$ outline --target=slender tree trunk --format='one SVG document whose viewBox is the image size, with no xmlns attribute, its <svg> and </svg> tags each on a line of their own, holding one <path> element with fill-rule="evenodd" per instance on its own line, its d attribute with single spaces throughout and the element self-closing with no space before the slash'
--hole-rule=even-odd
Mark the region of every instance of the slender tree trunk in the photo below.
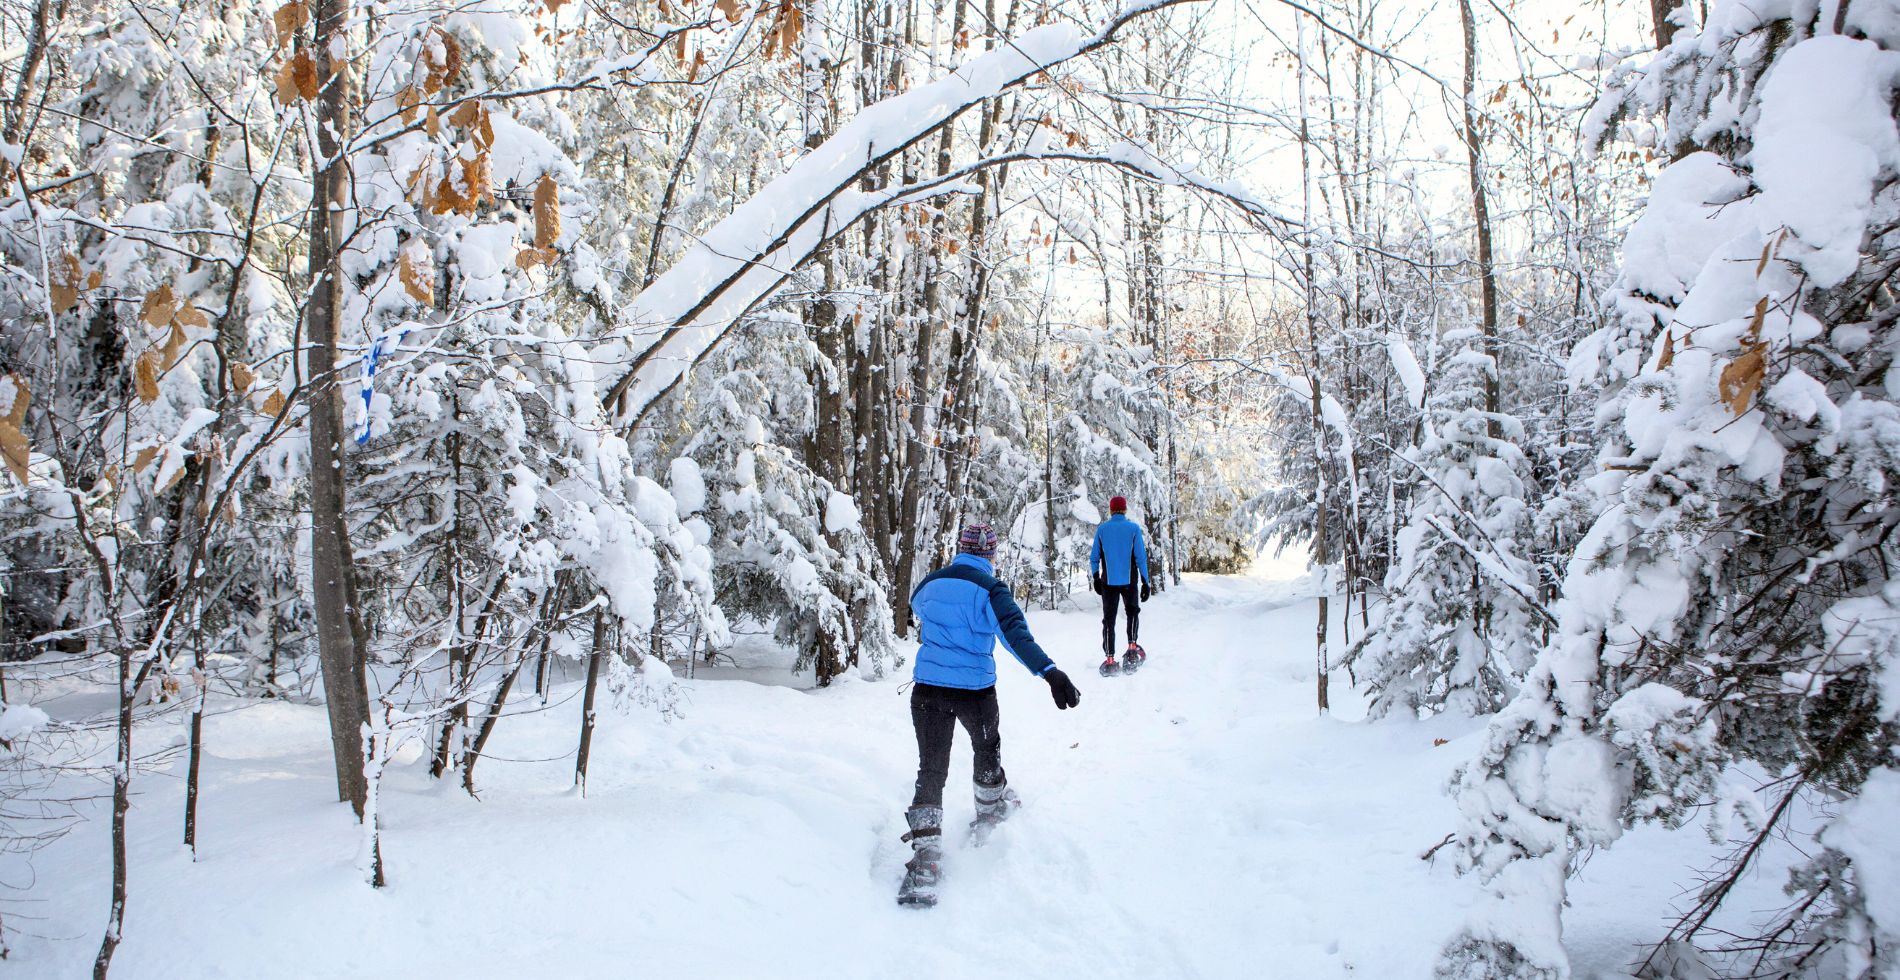
<svg viewBox="0 0 1900 980">
<path fill-rule="evenodd" d="M 1482 329 L 1486 354 L 1491 360 L 1484 388 L 1486 411 L 1492 415 L 1487 428 L 1492 438 L 1502 438 L 1502 428 L 1496 416 L 1500 409 L 1501 350 L 1498 341 L 1498 300 L 1492 246 L 1492 235 L 1483 170 L 1484 165 L 1476 99 L 1477 34 L 1471 0 L 1459 0 L 1465 53 L 1462 92 L 1464 103 L 1464 139 L 1468 155 L 1468 168 L 1481 280 Z"/>
<path fill-rule="evenodd" d="M 1055 408 L 1052 396 L 1052 325 L 1045 319 L 1042 325 L 1041 378 L 1042 383 L 1044 436 L 1043 471 L 1045 577 L 1048 584 L 1048 609 L 1055 609 L 1060 601 L 1060 582 L 1057 549 L 1056 523 L 1057 515 L 1054 472 L 1056 447 L 1054 417 Z"/>
<path fill-rule="evenodd" d="M 533 658 L 524 654 L 515 659 L 484 716 L 481 726 L 465 756 L 462 768 L 464 789 L 472 796 L 476 794 L 473 785 L 473 770 L 498 722 L 512 687 L 522 671 Z M 544 597 L 541 611 L 534 621 L 539 627 L 541 634 L 537 655 L 544 658 L 549 653 L 556 620 L 565 600 L 569 579 L 569 575 L 557 575 L 555 584 Z M 494 610 L 500 595 L 500 584 L 484 612 L 484 619 Z M 506 626 L 498 628 L 498 639 L 505 639 Z M 485 635 L 485 624 L 477 626 L 479 631 Z"/>
<path fill-rule="evenodd" d="M 1303 197 L 1305 313 L 1309 344 L 1308 377 L 1317 480 L 1314 528 L 1313 563 L 1321 575 L 1322 587 L 1318 600 L 1316 635 L 1316 693 L 1318 710 L 1323 713 L 1329 710 L 1329 682 L 1330 660 L 1328 641 L 1329 596 L 1326 588 L 1330 558 L 1328 544 L 1328 498 L 1330 490 L 1327 479 L 1324 423 L 1320 377 L 1320 356 L 1314 275 L 1310 162 L 1310 136 L 1307 123 L 1305 18 L 1298 17 L 1297 28 L 1300 116 L 1300 141 Z"/>
<path fill-rule="evenodd" d="M 206 657 L 201 636 L 193 651 L 195 697 L 189 724 L 189 740 L 183 842 L 191 851 L 195 860 L 196 850 L 197 808 L 199 798 L 201 761 L 203 752 L 203 717 L 208 695 L 208 679 L 206 675 Z M 202 623 L 202 609 L 194 610 L 194 619 Z"/>
<path fill-rule="evenodd" d="M 306 313 L 308 375 L 315 388 L 309 404 L 313 596 L 317 622 L 317 635 L 340 799 L 348 800 L 359 817 L 363 815 L 367 794 L 363 730 L 368 722 L 368 696 L 361 654 L 368 639 L 357 635 L 358 616 L 354 606 L 353 563 L 348 540 L 343 442 L 345 436 L 340 390 L 335 377 L 338 319 L 344 306 L 342 272 L 338 251 L 343 209 L 348 206 L 348 162 L 340 154 L 350 131 L 351 86 L 349 61 L 334 58 L 348 43 L 349 0 L 314 0 L 315 48 L 319 78 L 325 79 L 318 99 L 318 141 L 309 229 L 308 271 L 313 285 Z"/>
<path fill-rule="evenodd" d="M 587 771 L 596 719 L 596 693 L 601 665 L 609 651 L 609 621 L 606 605 L 597 606 L 594 624 L 593 648 L 589 660 L 583 694 L 582 723 L 576 759 L 575 788 L 585 797 Z"/>
<path fill-rule="evenodd" d="M 131 673 L 132 648 L 122 640 L 118 653 L 118 685 L 119 689 L 111 825 L 112 875 L 110 912 L 102 943 L 94 964 L 93 980 L 105 980 L 114 952 L 122 937 L 127 891 L 127 868 L 125 822 L 129 806 L 129 790 L 132 762 L 132 729 L 136 688 Z"/>
</svg>

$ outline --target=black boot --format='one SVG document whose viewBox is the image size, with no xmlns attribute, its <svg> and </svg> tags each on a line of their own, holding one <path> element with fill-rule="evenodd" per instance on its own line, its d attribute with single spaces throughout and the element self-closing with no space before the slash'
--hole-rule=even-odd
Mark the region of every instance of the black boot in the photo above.
<svg viewBox="0 0 1900 980">
<path fill-rule="evenodd" d="M 975 818 L 971 825 L 971 839 L 973 844 L 980 846 L 986 842 L 996 826 L 1008 818 L 1013 811 L 1021 806 L 1021 801 L 1017 793 L 1004 782 L 991 787 L 978 782 L 975 786 Z"/>
<path fill-rule="evenodd" d="M 906 864 L 907 871 L 897 898 L 899 905 L 919 907 L 935 906 L 937 899 L 937 889 L 940 879 L 942 806 L 912 806 L 905 814 L 910 830 L 903 838 L 913 845 L 913 858 Z"/>
</svg>

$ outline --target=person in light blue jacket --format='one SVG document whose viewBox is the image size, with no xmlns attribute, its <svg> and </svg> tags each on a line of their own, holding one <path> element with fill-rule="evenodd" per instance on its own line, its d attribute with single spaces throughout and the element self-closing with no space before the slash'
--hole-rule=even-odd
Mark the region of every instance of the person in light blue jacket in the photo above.
<svg viewBox="0 0 1900 980">
<path fill-rule="evenodd" d="M 1140 603 L 1149 599 L 1152 593 L 1142 526 L 1126 517 L 1127 503 L 1125 497 L 1118 495 L 1109 500 L 1110 519 L 1098 525 L 1090 555 L 1090 575 L 1094 591 L 1102 597 L 1104 662 L 1100 671 L 1106 675 L 1120 671 L 1133 672 L 1146 657 L 1138 644 Z M 1128 645 L 1121 664 L 1116 662 L 1115 623 L 1118 604 L 1126 610 Z"/>
<path fill-rule="evenodd" d="M 910 709 L 920 757 L 912 804 L 906 815 L 913 855 L 898 897 L 899 904 L 918 906 L 934 905 L 939 871 L 943 795 L 955 729 L 960 723 L 973 741 L 976 820 L 972 829 L 982 836 L 1020 802 L 1008 785 L 1001 761 L 994 649 L 999 636 L 1018 662 L 1048 683 L 1059 710 L 1077 706 L 1080 692 L 1036 643 L 1023 613 L 992 567 L 998 536 L 988 523 L 974 523 L 961 530 L 956 559 L 927 576 L 914 590 L 910 607 L 919 624 L 920 646 L 914 668 Z"/>
</svg>

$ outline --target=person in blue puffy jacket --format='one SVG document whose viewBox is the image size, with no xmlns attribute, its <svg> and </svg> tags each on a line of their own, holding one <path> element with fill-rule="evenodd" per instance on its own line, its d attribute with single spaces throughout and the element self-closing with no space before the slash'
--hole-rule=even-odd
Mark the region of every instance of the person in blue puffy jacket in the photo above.
<svg viewBox="0 0 1900 980">
<path fill-rule="evenodd" d="M 1090 554 L 1090 572 L 1093 590 L 1102 597 L 1104 662 L 1101 671 L 1107 675 L 1116 672 L 1115 622 L 1118 604 L 1126 610 L 1128 648 L 1121 668 L 1132 671 L 1144 657 L 1138 645 L 1140 603 L 1149 599 L 1152 593 L 1142 526 L 1126 517 L 1127 500 L 1118 494 L 1109 500 L 1110 518 L 1098 526 Z"/>
<path fill-rule="evenodd" d="M 898 899 L 902 905 L 934 905 L 939 871 L 943 795 L 955 729 L 960 724 L 969 734 L 974 748 L 975 831 L 983 835 L 1020 802 L 1008 785 L 1001 761 L 994 649 L 999 636 L 1018 662 L 1048 683 L 1059 710 L 1077 706 L 1080 692 L 1036 643 L 1023 613 L 992 568 L 998 535 L 988 523 L 974 523 L 961 530 L 956 559 L 925 577 L 912 594 L 911 609 L 918 622 L 921 645 L 916 658 L 910 709 L 920 757 L 913 801 L 906 815 L 913 852 Z"/>
</svg>

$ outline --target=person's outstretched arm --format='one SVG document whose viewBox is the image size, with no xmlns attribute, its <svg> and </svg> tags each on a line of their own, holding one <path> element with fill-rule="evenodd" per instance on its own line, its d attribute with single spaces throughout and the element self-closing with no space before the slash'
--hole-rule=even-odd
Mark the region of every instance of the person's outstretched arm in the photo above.
<svg viewBox="0 0 1900 980">
<path fill-rule="evenodd" d="M 1043 678 L 1049 683 L 1054 700 L 1060 710 L 1079 705 L 1079 692 L 1068 678 L 1043 651 L 1030 632 L 1025 616 L 1005 585 L 998 580 L 989 588 L 990 608 L 1005 643 L 1015 657 L 1034 674 Z"/>
<path fill-rule="evenodd" d="M 1033 637 L 1024 614 L 1004 584 L 998 580 L 989 587 L 990 609 L 1005 644 L 1016 658 L 1035 675 L 1041 676 L 1056 666 Z"/>
<path fill-rule="evenodd" d="M 1141 580 L 1144 584 L 1148 584 L 1150 580 L 1150 575 L 1144 540 L 1145 535 L 1141 527 L 1137 525 L 1134 536 L 1134 555 Z"/>
</svg>

